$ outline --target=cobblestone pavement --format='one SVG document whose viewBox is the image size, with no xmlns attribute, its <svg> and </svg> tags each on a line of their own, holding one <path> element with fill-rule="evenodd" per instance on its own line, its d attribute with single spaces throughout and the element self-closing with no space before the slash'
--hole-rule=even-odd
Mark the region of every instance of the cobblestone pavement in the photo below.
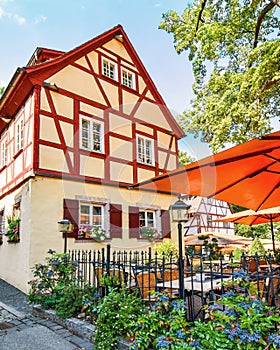
<svg viewBox="0 0 280 350">
<path fill-rule="evenodd" d="M 26 295 L 4 281 L 0 279 L 0 350 L 76 350 L 80 349 L 89 350 L 93 350 L 94 348 L 92 343 L 73 334 L 66 329 L 54 322 L 36 317 L 32 316 L 32 308 L 27 304 Z"/>
</svg>

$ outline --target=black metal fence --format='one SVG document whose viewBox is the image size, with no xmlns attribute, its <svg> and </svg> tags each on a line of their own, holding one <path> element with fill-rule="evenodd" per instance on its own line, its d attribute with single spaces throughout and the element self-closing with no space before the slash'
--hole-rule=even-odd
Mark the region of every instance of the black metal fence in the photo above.
<svg viewBox="0 0 280 350">
<path fill-rule="evenodd" d="M 153 253 L 151 249 L 147 251 L 111 251 L 111 246 L 107 244 L 106 248 L 96 251 L 69 251 L 70 259 L 78 264 L 78 274 L 84 278 L 78 280 L 82 284 L 86 283 L 97 288 L 102 296 L 106 295 L 111 287 L 119 288 L 124 285 L 132 290 L 136 290 L 146 303 L 152 304 L 155 300 L 155 292 L 167 291 L 175 297 L 182 294 L 187 303 L 189 320 L 193 320 L 199 317 L 203 317 L 203 306 L 214 300 L 230 289 L 234 289 L 241 293 L 254 295 L 264 299 L 271 305 L 279 305 L 280 273 L 280 265 L 276 265 L 272 255 L 265 258 L 257 256 L 249 257 L 243 254 L 240 260 L 236 261 L 231 257 L 225 260 L 222 254 L 217 260 L 207 256 L 184 256 L 183 272 L 184 276 L 183 285 L 179 283 L 178 258 L 176 256 Z M 241 280 L 253 283 L 254 289 L 247 290 L 246 283 L 242 286 L 237 282 Z M 183 292 L 179 294 L 179 288 L 183 288 Z"/>
</svg>

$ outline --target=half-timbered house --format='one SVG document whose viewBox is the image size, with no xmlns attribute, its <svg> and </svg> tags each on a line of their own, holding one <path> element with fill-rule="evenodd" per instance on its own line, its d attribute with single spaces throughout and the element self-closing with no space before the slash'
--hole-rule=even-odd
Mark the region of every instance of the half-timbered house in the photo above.
<svg viewBox="0 0 280 350">
<path fill-rule="evenodd" d="M 219 232 L 229 234 L 234 234 L 234 223 L 219 222 L 215 221 L 225 216 L 231 214 L 231 210 L 229 204 L 226 202 L 212 198 L 196 197 L 188 201 L 191 206 L 190 213 L 190 220 L 185 223 L 185 235 L 191 235 L 199 233 L 215 232 Z"/>
<path fill-rule="evenodd" d="M 110 242 L 113 249 L 144 249 L 151 243 L 141 235 L 140 226 L 152 226 L 158 233 L 159 239 L 173 235 L 168 209 L 174 199 L 168 195 L 127 189 L 133 184 L 177 167 L 177 142 L 184 134 L 169 111 L 122 27 L 117 26 L 67 53 L 38 47 L 26 66 L 16 71 L 0 100 L 0 222 L 2 228 L 7 227 L 7 216 L 20 217 L 19 243 L 8 243 L 6 239 L 0 249 L 0 277 L 26 291 L 28 281 L 31 277 L 30 267 L 43 260 L 48 249 L 63 250 L 63 238 L 57 227 L 57 222 L 66 217 L 75 225 L 68 239 L 68 249 L 97 249 Z M 106 239 L 101 242 L 78 234 L 81 225 L 99 226 L 105 233 Z M 177 235 L 174 227 L 174 240 Z"/>
</svg>

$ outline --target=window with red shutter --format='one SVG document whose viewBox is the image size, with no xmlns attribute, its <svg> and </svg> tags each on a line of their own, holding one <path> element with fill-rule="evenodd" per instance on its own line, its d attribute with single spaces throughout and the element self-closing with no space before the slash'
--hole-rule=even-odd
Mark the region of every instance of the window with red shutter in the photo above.
<svg viewBox="0 0 280 350">
<path fill-rule="evenodd" d="M 110 204 L 110 238 L 122 238 L 122 206 L 117 204 Z"/>
<path fill-rule="evenodd" d="M 79 200 L 65 199 L 63 201 L 63 206 L 64 210 L 63 215 L 63 219 L 69 219 L 73 224 L 73 232 L 67 234 L 68 237 L 72 237 L 77 238 L 78 234 L 79 226 Z"/>
<path fill-rule="evenodd" d="M 129 238 L 139 238 L 139 209 L 140 208 L 136 207 L 129 206 Z"/>
<path fill-rule="evenodd" d="M 169 210 L 161 210 L 161 218 L 162 234 L 162 238 L 171 238 L 171 233 L 170 218 L 170 214 Z"/>
</svg>

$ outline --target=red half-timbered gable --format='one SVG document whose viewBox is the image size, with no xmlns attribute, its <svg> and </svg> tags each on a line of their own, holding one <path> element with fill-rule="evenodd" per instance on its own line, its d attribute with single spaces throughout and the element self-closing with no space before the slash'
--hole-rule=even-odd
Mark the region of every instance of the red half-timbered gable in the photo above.
<svg viewBox="0 0 280 350">
<path fill-rule="evenodd" d="M 117 27 L 67 53 L 39 48 L 26 67 L 18 71 L 13 79 L 19 84 L 11 93 L 8 87 L 2 105 L 0 101 L 0 115 L 4 120 L 15 119 L 18 114 L 16 105 L 23 105 L 25 99 L 32 99 L 34 109 L 27 113 L 27 119 L 34 115 L 32 168 L 35 175 L 53 176 L 121 186 L 126 186 L 159 174 L 164 171 L 174 169 L 177 165 L 177 141 L 183 134 L 167 108 L 121 26 Z M 92 132 L 92 128 L 98 128 L 101 146 L 84 146 L 83 142 L 94 142 L 94 140 L 82 140 L 83 125 L 90 130 L 83 133 Z M 7 189 L 12 187 L 11 178 L 17 178 L 11 174 L 7 179 Z M 143 151 L 151 154 L 139 154 L 141 146 Z M 23 172 L 27 169 L 24 165 Z"/>
</svg>

